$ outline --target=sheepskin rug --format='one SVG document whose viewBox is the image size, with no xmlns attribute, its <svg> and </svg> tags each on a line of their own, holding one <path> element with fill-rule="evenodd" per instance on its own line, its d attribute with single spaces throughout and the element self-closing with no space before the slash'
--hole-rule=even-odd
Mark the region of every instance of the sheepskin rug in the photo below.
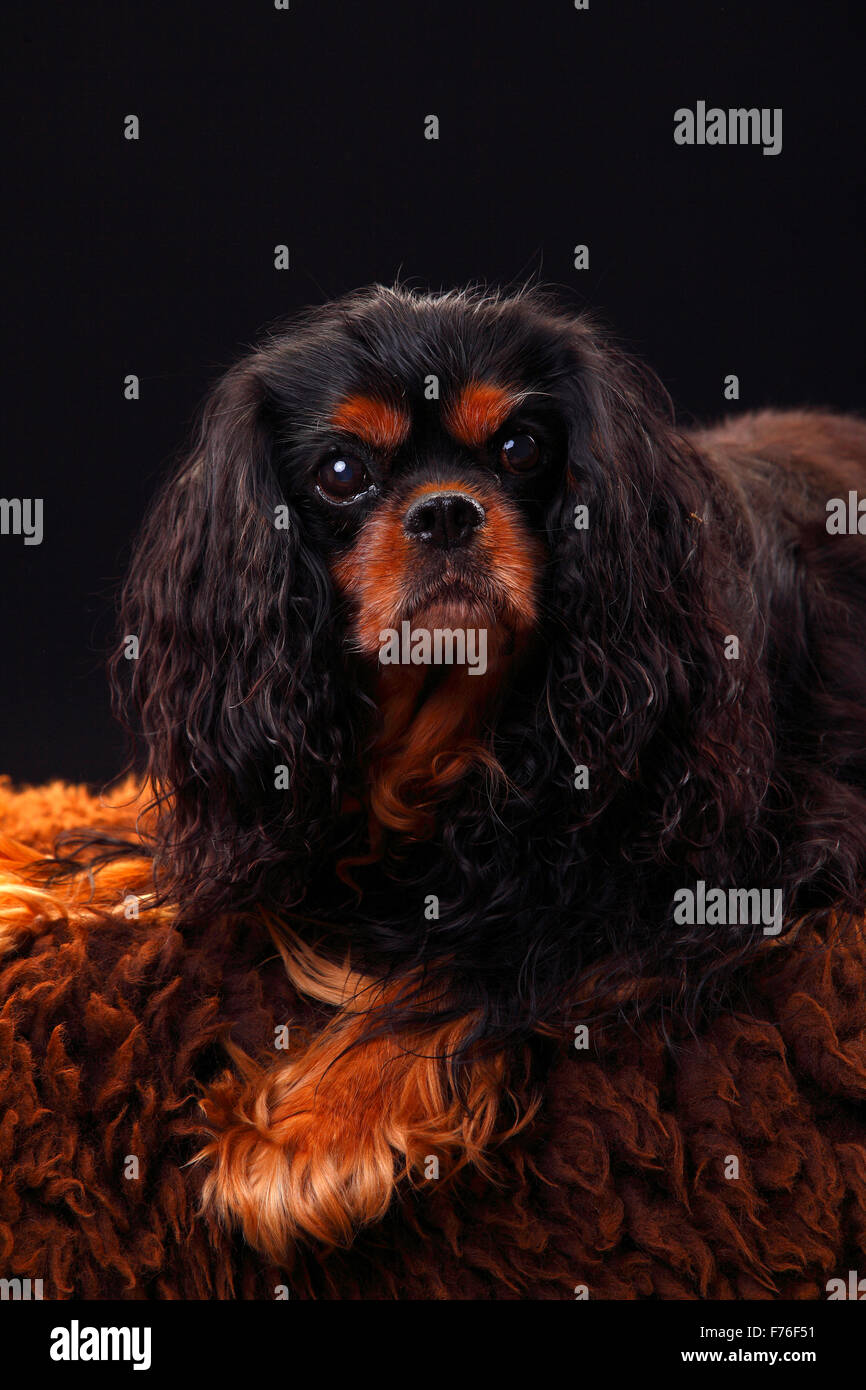
<svg viewBox="0 0 866 1390">
<path fill-rule="evenodd" d="M 48 884 L 36 866 L 63 827 L 134 824 L 122 788 L 114 811 L 80 787 L 58 784 L 21 790 L 0 784 L 0 1273 L 42 1279 L 46 1299 L 272 1299 L 280 1297 L 359 1299 L 826 1299 L 828 1281 L 866 1264 L 866 932 L 828 916 L 768 944 L 763 960 L 742 983 L 739 1007 L 713 1019 L 697 1036 L 655 1019 L 598 1035 L 585 1050 L 566 1037 L 547 1074 L 542 1107 L 533 1123 L 493 1155 L 494 1176 L 465 1171 L 453 1182 L 404 1185 L 382 1221 L 360 1232 L 349 1249 L 298 1248 L 287 1267 L 277 1268 L 199 1207 L 204 1167 L 189 1162 L 204 1144 L 201 1088 L 233 1066 L 226 1042 L 254 1057 L 273 1056 L 275 1026 L 310 1022 L 309 1002 L 295 995 L 270 938 L 255 922 L 222 922 L 183 936 L 167 908 L 129 916 L 129 897 L 150 890 L 150 863 L 130 857 L 107 865 L 92 878 Z"/>
</svg>

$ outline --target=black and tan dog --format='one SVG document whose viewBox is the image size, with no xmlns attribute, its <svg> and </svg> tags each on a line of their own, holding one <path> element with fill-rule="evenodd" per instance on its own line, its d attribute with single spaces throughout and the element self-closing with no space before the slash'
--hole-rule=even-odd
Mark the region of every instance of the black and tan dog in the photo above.
<svg viewBox="0 0 866 1390">
<path fill-rule="evenodd" d="M 344 1245 L 387 1211 L 399 1180 L 419 1181 L 433 1157 L 447 1173 L 484 1166 L 493 1147 L 526 1126 L 542 1102 L 548 1053 L 582 1022 L 603 1031 L 644 1016 L 696 1033 L 743 998 L 748 971 L 818 921 L 853 922 L 866 899 L 866 521 L 857 502 L 866 495 L 866 424 L 818 412 L 755 413 L 701 434 L 678 431 L 655 379 L 542 295 L 441 294 L 374 288 L 299 317 L 231 370 L 211 393 L 191 452 L 163 489 L 142 532 L 123 595 L 122 642 L 112 668 L 118 702 L 140 734 L 151 810 L 142 828 L 153 879 L 136 881 L 142 910 L 202 939 L 213 924 L 267 925 L 297 991 L 317 1004 L 303 1034 L 267 1064 L 236 1055 L 236 1069 L 204 1087 L 210 1142 L 199 1153 L 204 1200 L 278 1263 L 299 1239 Z M 677 899 L 699 891 L 779 894 L 780 920 L 683 919 Z M 483 634 L 484 663 L 430 661 L 416 634 Z M 108 846 L 95 879 L 129 889 Z M 403 658 L 384 665 L 383 644 L 394 636 Z"/>
</svg>

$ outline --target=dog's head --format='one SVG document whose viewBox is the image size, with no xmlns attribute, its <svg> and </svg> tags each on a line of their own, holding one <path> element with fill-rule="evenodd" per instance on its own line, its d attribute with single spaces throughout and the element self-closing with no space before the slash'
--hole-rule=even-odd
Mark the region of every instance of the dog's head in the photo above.
<svg viewBox="0 0 866 1390">
<path fill-rule="evenodd" d="M 730 617 L 717 603 L 720 573 L 736 563 L 709 523 L 726 505 L 699 458 L 671 427 L 660 388 L 602 340 L 588 321 L 557 311 L 542 295 L 424 294 L 376 287 L 307 314 L 272 335 L 221 379 L 205 406 L 194 448 L 158 498 L 135 555 L 124 597 L 123 634 L 139 637 L 139 657 L 114 661 L 118 688 L 137 710 L 146 740 L 149 775 L 164 801 L 163 866 L 188 910 L 298 904 L 318 866 L 363 853 L 380 830 L 411 843 L 437 836 L 465 866 L 465 900 L 515 896 L 501 887 L 516 875 L 533 891 L 519 836 L 544 835 L 544 873 L 600 914 L 613 910 L 614 896 L 593 877 L 592 864 L 625 862 L 698 868 L 743 835 L 768 762 L 760 718 L 743 725 L 744 707 L 767 696 L 748 665 L 721 659 Z M 467 645 L 436 663 L 435 633 L 462 634 Z M 603 824 L 603 859 L 592 838 Z"/>
</svg>

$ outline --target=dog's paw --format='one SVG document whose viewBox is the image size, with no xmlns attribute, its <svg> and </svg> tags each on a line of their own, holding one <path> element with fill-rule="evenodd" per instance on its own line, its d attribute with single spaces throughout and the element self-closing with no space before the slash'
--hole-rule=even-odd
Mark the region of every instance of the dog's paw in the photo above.
<svg viewBox="0 0 866 1390">
<path fill-rule="evenodd" d="M 288 1262 L 295 1242 L 306 1240 L 329 1246 L 349 1246 L 359 1229 L 383 1218 L 401 1181 L 422 1175 L 431 1156 L 440 1160 L 442 1177 L 448 1178 L 469 1162 L 484 1167 L 485 1149 L 494 1137 L 504 1074 L 504 1060 L 497 1056 L 469 1063 L 468 1085 L 461 1100 L 454 1085 L 454 1070 L 441 1037 L 409 1050 L 392 1039 L 354 1040 L 355 1024 L 327 1029 L 296 1058 L 269 1072 L 247 1065 L 243 1076 L 227 1077 L 210 1087 L 203 1104 L 212 1140 L 196 1158 L 211 1165 L 202 1188 L 205 1205 L 241 1227 L 249 1243 L 280 1265 Z M 530 1110 L 509 1133 L 529 1120 Z"/>
</svg>

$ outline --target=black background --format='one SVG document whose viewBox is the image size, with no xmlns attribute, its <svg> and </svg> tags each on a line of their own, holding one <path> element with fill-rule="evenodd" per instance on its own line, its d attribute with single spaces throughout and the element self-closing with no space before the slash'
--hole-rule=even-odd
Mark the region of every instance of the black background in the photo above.
<svg viewBox="0 0 866 1390">
<path fill-rule="evenodd" d="M 103 668 L 116 583 L 154 483 L 181 447 L 196 405 L 213 377 L 283 313 L 375 280 L 405 279 L 432 288 L 475 280 L 515 283 L 533 276 L 559 288 L 567 304 L 596 309 L 626 345 L 653 363 L 686 418 L 722 415 L 724 375 L 739 375 L 742 407 L 807 403 L 855 410 L 864 406 L 863 105 L 863 54 L 852 31 L 854 5 L 591 0 L 590 11 L 577 12 L 572 0 L 399 4 L 297 0 L 283 13 L 271 1 L 62 5 L 7 3 L 4 204 L 7 332 L 1 496 L 45 498 L 45 539 L 39 548 L 0 536 L 0 769 L 29 782 L 56 776 L 99 783 L 120 769 L 123 743 L 109 716 Z M 783 107 L 783 153 L 766 158 L 759 147 L 678 147 L 672 138 L 675 108 L 709 105 Z M 138 143 L 123 139 L 123 120 L 131 112 L 142 120 Z M 122 397 L 127 372 L 141 377 L 141 401 Z M 575 244 L 590 245 L 590 271 L 573 269 Z M 291 270 L 273 269 L 275 244 L 289 244 Z M 424 117 L 440 118 L 439 142 L 424 140 Z"/>
</svg>

